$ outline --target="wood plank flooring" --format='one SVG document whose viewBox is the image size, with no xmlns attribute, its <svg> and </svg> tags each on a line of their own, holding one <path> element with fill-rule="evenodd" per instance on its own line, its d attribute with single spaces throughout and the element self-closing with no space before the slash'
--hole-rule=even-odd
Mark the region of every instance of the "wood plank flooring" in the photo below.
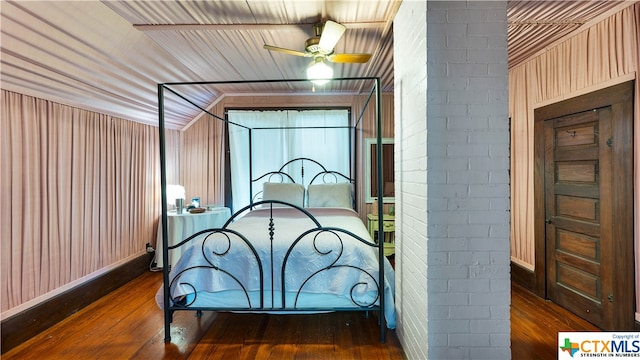
<svg viewBox="0 0 640 360">
<path fill-rule="evenodd" d="M 341 313 L 314 315 L 233 314 L 206 312 L 199 319 L 191 312 L 177 312 L 172 327 L 172 343 L 164 344 L 163 314 L 155 303 L 154 296 L 162 281 L 161 274 L 149 272 L 143 275 L 44 332 L 2 355 L 3 359 L 232 359 L 405 359 L 395 331 L 387 331 L 387 342 L 381 345 L 375 316 L 366 317 L 361 313 Z M 534 295 L 516 285 L 512 285 L 512 329 L 511 342 L 513 359 L 521 360 L 534 359 L 557 359 L 557 331 L 598 331 L 596 327 L 576 317 L 565 310 Z"/>
<path fill-rule="evenodd" d="M 551 302 L 536 296 L 527 290 L 512 282 L 511 309 L 511 340 L 512 360 L 535 360 L 558 359 L 558 346 L 557 333 L 563 331 L 600 331 L 597 327 L 573 314 L 567 310 Z"/>
<path fill-rule="evenodd" d="M 42 333 L 2 355 L 2 359 L 199 359 L 388 359 L 405 359 L 395 331 L 388 330 L 386 343 L 379 343 L 380 334 L 376 316 L 365 317 L 363 312 L 300 315 L 237 314 L 205 312 L 201 318 L 196 317 L 194 312 L 177 312 L 172 323 L 172 343 L 164 344 L 164 315 L 155 302 L 155 294 L 162 282 L 162 274 L 149 272 L 127 284 Z"/>
</svg>

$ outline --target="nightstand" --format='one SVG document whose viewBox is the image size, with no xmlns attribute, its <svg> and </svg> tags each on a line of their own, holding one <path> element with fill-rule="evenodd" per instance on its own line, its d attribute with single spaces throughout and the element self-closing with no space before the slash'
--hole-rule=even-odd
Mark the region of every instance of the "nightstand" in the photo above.
<svg viewBox="0 0 640 360">
<path fill-rule="evenodd" d="M 383 228 L 384 256 L 392 256 L 395 252 L 395 218 L 393 215 L 383 214 L 382 218 L 383 220 Z M 375 214 L 368 214 L 367 217 L 368 222 L 367 226 L 371 237 L 377 242 L 376 235 L 379 225 L 379 216 Z"/>
<path fill-rule="evenodd" d="M 201 213 L 190 213 L 185 211 L 180 215 L 175 212 L 167 212 L 167 235 L 168 245 L 172 246 L 176 244 L 199 231 L 210 228 L 221 227 L 230 218 L 231 214 L 230 209 L 226 207 L 217 207 Z M 163 243 L 162 218 L 158 223 L 157 239 L 155 253 L 156 268 L 163 268 L 165 261 L 163 261 Z M 175 265 L 186 247 L 180 247 L 169 252 L 169 261 L 165 262 L 171 266 Z"/>
</svg>

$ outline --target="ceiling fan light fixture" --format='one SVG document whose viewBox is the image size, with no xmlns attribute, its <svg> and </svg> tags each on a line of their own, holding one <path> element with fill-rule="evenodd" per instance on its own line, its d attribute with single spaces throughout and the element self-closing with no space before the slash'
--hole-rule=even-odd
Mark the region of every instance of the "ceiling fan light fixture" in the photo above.
<svg viewBox="0 0 640 360">
<path fill-rule="evenodd" d="M 333 76 L 333 70 L 331 67 L 324 63 L 324 59 L 321 57 L 316 57 L 310 64 L 307 68 L 307 78 L 317 85 L 322 85 L 328 82 Z"/>
</svg>

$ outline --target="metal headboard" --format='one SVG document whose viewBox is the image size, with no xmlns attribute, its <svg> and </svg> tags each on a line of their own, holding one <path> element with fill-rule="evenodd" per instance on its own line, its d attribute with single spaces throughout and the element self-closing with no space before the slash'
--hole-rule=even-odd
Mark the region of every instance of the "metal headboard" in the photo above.
<svg viewBox="0 0 640 360">
<path fill-rule="evenodd" d="M 251 190 L 254 184 L 262 180 L 267 180 L 269 183 L 275 176 L 278 181 L 273 182 L 285 182 L 296 183 L 295 178 L 295 173 L 293 176 L 284 170 L 293 163 L 300 162 L 301 166 L 300 171 L 300 183 L 304 186 L 312 184 L 321 179 L 323 183 L 338 182 L 348 182 L 355 185 L 355 180 L 348 176 L 338 171 L 329 170 L 321 163 L 313 159 L 305 157 L 299 157 L 290 160 L 285 163 L 277 170 L 265 173 L 256 178 L 251 180 Z M 316 172 L 315 171 L 308 184 L 305 184 L 305 162 L 309 162 L 317 166 L 320 170 Z M 261 190 L 255 193 L 251 198 L 252 205 L 259 197 L 262 192 Z M 327 176 L 334 181 L 327 181 Z"/>
</svg>

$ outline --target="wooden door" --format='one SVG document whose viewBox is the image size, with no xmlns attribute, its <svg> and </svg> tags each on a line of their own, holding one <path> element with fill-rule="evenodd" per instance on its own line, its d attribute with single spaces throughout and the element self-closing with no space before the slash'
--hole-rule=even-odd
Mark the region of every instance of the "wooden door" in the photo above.
<svg viewBox="0 0 640 360">
<path fill-rule="evenodd" d="M 543 277 L 544 296 L 604 330 L 632 330 L 634 325 L 635 299 L 633 251 L 633 186 L 632 85 L 624 84 L 536 111 L 536 176 L 536 223 L 541 224 L 536 234 L 536 277 Z"/>
<path fill-rule="evenodd" d="M 546 215 L 547 259 L 547 290 L 548 298 L 600 327 L 605 328 L 606 297 L 611 294 L 612 282 L 610 271 L 612 261 L 611 238 L 606 235 L 610 231 L 611 223 L 607 220 L 610 206 L 605 195 L 610 187 L 609 177 L 611 160 L 607 145 L 600 143 L 610 137 L 610 108 L 605 108 L 563 117 L 545 122 L 545 144 L 550 155 L 545 162 Z"/>
</svg>

